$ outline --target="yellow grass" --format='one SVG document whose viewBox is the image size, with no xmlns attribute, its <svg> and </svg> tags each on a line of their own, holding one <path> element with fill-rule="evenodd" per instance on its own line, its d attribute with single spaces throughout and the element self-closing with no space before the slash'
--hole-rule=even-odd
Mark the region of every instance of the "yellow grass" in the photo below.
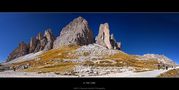
<svg viewBox="0 0 179 90">
<path fill-rule="evenodd" d="M 77 57 L 73 56 L 72 51 L 77 49 L 78 48 L 80 47 L 78 46 L 64 46 L 64 47 L 57 49 L 53 49 L 46 52 L 41 55 L 40 54 L 40 59 L 43 60 L 60 59 L 68 59 L 75 58 Z"/>
<path fill-rule="evenodd" d="M 145 71 L 157 69 L 157 64 L 159 63 L 155 60 L 137 60 L 135 56 L 124 53 L 120 51 L 118 51 L 120 52 L 113 55 L 103 58 L 104 59 L 98 62 L 88 61 L 86 61 L 82 64 L 84 65 L 91 66 L 102 67 L 106 67 L 110 66 L 115 67 L 132 67 L 137 71 L 135 72 L 140 72 Z"/>
<path fill-rule="evenodd" d="M 134 57 L 136 56 L 126 54 L 121 52 L 118 53 L 114 55 L 110 56 L 110 59 L 115 60 L 117 62 L 115 66 L 127 66 L 134 67 L 138 69 L 149 69 L 154 70 L 152 69 L 157 69 L 157 64 L 159 63 L 155 60 L 138 60 Z"/>
<path fill-rule="evenodd" d="M 61 72 L 71 70 L 72 67 L 73 69 L 74 63 L 68 62 L 63 62 L 63 59 L 73 59 L 78 57 L 74 56 L 72 55 L 74 54 L 68 54 L 73 52 L 72 51 L 77 49 L 80 46 L 76 46 L 72 45 L 70 46 L 66 46 L 62 48 L 57 49 L 53 49 L 46 52 L 39 56 L 39 60 L 34 60 L 26 61 L 18 63 L 15 63 L 11 65 L 17 67 L 23 65 L 28 65 L 26 64 L 31 65 L 29 66 L 31 67 L 24 71 L 34 71 L 49 72 Z"/>
<path fill-rule="evenodd" d="M 165 77 L 179 77 L 179 69 L 174 69 L 170 70 L 166 72 L 159 75 L 158 77 L 162 77 L 160 78 Z"/>
<path fill-rule="evenodd" d="M 23 70 L 27 72 L 32 72 L 47 73 L 52 72 L 62 74 L 66 72 L 71 72 L 76 64 L 68 62 L 69 63 L 61 63 L 53 65 L 54 64 L 50 65 L 46 65 L 42 66 L 34 67 L 27 69 Z"/>
<path fill-rule="evenodd" d="M 70 62 L 63 62 L 64 59 L 74 59 L 78 58 L 78 56 L 74 56 L 73 51 L 80 47 L 79 46 L 71 45 L 70 46 L 66 46 L 58 49 L 53 49 L 46 52 L 39 56 L 39 60 L 24 61 L 24 62 L 12 64 L 14 66 L 26 65 L 28 64 L 31 66 L 25 71 L 46 72 L 61 72 L 59 73 L 66 71 L 71 71 L 74 66 L 76 64 L 69 61 Z M 157 69 L 157 64 L 159 63 L 155 60 L 137 60 L 135 56 L 124 53 L 121 51 L 113 55 L 109 56 L 107 56 L 103 57 L 103 60 L 98 62 L 99 63 L 95 63 L 92 61 L 86 61 L 82 63 L 83 65 L 94 66 L 98 67 L 99 66 L 104 67 L 111 66 L 118 67 L 122 67 L 126 66 L 129 67 L 133 67 L 137 70 L 136 71 L 150 70 Z M 86 52 L 85 51 L 84 56 L 88 56 L 90 54 Z M 94 61 L 96 61 L 95 59 Z"/>
</svg>

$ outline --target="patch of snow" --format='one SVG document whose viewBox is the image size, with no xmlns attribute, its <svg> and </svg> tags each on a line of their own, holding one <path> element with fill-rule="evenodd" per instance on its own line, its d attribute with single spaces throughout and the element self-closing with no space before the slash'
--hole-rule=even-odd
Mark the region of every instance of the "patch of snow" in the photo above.
<svg viewBox="0 0 179 90">
<path fill-rule="evenodd" d="M 31 60 L 38 58 L 38 56 L 42 54 L 43 52 L 44 51 L 40 51 L 36 53 L 31 53 L 17 58 L 8 62 L 4 63 L 2 63 L 3 65 L 15 63 L 26 61 Z"/>
</svg>

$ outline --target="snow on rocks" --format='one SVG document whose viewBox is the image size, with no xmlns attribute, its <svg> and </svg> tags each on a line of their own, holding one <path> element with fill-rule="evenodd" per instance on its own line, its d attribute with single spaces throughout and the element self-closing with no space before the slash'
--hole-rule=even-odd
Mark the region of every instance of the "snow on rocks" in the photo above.
<svg viewBox="0 0 179 90">
<path fill-rule="evenodd" d="M 40 51 L 36 53 L 31 53 L 24 56 L 22 56 L 20 57 L 5 63 L 2 63 L 3 65 L 15 63 L 26 61 L 36 59 L 38 60 L 38 56 L 42 54 L 43 52 L 44 51 Z"/>
</svg>

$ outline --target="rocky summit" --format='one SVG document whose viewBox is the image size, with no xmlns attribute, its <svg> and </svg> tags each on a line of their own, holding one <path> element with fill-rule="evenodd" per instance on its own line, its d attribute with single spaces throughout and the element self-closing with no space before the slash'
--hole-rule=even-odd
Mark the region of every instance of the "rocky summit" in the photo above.
<svg viewBox="0 0 179 90">
<path fill-rule="evenodd" d="M 51 29 L 47 29 L 44 34 L 44 36 L 42 33 L 38 33 L 38 34 L 36 37 L 32 37 L 29 44 L 24 43 L 26 42 L 21 42 L 17 48 L 12 52 L 10 54 L 8 57 L 7 62 L 19 57 L 23 56 L 30 53 L 35 53 L 41 51 L 47 51 L 53 48 L 53 43 L 55 39 L 55 38 L 52 33 Z"/>
<path fill-rule="evenodd" d="M 9 54 L 7 61 L 7 62 L 12 60 L 13 59 L 17 58 L 18 57 L 24 56 L 24 55 L 28 54 L 29 47 L 25 42 L 21 42 L 17 48 Z"/>
<path fill-rule="evenodd" d="M 33 44 L 29 44 L 36 47 L 35 48 L 33 52 L 36 52 L 44 50 L 45 51 L 52 49 L 54 40 L 55 40 L 55 38 L 52 33 L 51 29 L 47 29 L 44 34 L 43 36 L 40 32 L 36 37 L 36 40 L 33 40 L 36 42 Z M 34 47 L 29 47 L 32 48 Z"/>
<path fill-rule="evenodd" d="M 109 49 L 120 49 L 121 47 L 121 43 L 115 41 L 113 34 L 110 35 L 110 33 L 109 24 L 107 23 L 103 23 L 105 24 L 100 24 L 99 31 L 99 33 L 97 37 L 96 38 L 96 43 L 105 47 Z"/>
<path fill-rule="evenodd" d="M 31 37 L 29 44 L 24 46 L 25 50 L 24 51 L 20 50 L 19 50 L 21 46 L 18 47 L 16 51 L 15 49 L 8 57 L 8 60 L 6 61 L 9 61 L 18 57 L 31 53 L 35 53 L 41 51 L 47 51 L 51 49 L 55 49 L 60 48 L 64 46 L 75 45 L 84 46 L 82 45 L 87 45 L 95 43 L 104 47 L 108 49 L 121 49 L 121 43 L 117 42 L 116 41 L 113 35 L 114 34 L 110 34 L 109 23 L 101 24 L 99 28 L 99 33 L 97 37 L 96 38 L 96 43 L 93 35 L 93 33 L 88 24 L 87 19 L 86 21 L 83 17 L 79 16 L 72 21 L 61 30 L 60 34 L 56 39 L 52 33 L 52 30 L 50 29 L 45 30 L 45 32 L 43 35 L 40 31 L 36 36 Z M 20 55 L 18 54 L 19 52 L 20 54 Z"/>
<path fill-rule="evenodd" d="M 64 46 L 73 44 L 74 45 L 86 45 L 94 43 L 93 33 L 91 29 L 89 27 L 88 23 L 84 18 L 80 17 L 79 17 L 77 18 L 76 18 L 61 30 L 60 36 L 58 37 L 57 38 L 54 42 L 54 44 L 53 48 L 58 48 Z"/>
</svg>

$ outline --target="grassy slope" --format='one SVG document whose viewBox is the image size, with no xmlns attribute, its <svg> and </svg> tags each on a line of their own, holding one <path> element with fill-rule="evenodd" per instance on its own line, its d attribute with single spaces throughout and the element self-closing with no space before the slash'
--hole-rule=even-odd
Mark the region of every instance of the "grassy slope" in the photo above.
<svg viewBox="0 0 179 90">
<path fill-rule="evenodd" d="M 19 63 L 16 63 L 11 66 L 15 66 L 26 65 L 28 64 L 32 67 L 29 68 L 22 71 L 37 72 L 50 72 L 61 73 L 72 70 L 73 68 L 76 64 L 77 63 L 67 62 L 63 62 L 63 59 L 68 59 L 77 58 L 71 55 L 73 55 L 72 53 L 70 56 L 71 51 L 75 50 L 80 46 L 72 46 L 68 47 L 65 47 L 57 49 L 53 49 L 46 52 L 39 56 L 39 60 L 35 60 L 27 61 Z"/>
<path fill-rule="evenodd" d="M 174 69 L 170 70 L 166 72 L 159 75 L 158 77 L 162 77 L 160 78 L 167 77 L 165 78 L 170 77 L 179 77 L 179 69 Z"/>
<path fill-rule="evenodd" d="M 72 51 L 73 51 L 80 47 L 79 46 L 75 46 L 71 45 L 73 46 L 68 46 L 61 48 L 57 49 L 53 49 L 46 52 L 39 56 L 39 60 L 35 60 L 27 61 L 19 63 L 13 64 L 13 66 L 18 66 L 28 64 L 32 66 L 24 71 L 37 72 L 54 72 L 59 73 L 71 71 L 74 67 L 76 65 L 80 63 L 64 62 L 63 63 L 63 59 L 71 59 L 78 58 L 76 55 L 75 57 Z M 157 64 L 157 61 L 153 60 L 136 60 L 135 56 L 129 55 L 120 51 L 118 51 L 120 52 L 114 55 L 109 56 L 105 56 L 103 61 L 98 62 L 100 63 L 95 63 L 91 61 L 89 61 L 83 62 L 83 65 L 95 66 L 98 67 L 98 66 L 103 67 L 110 66 L 121 67 L 126 66 L 133 67 L 138 71 L 143 71 L 147 69 L 150 70 L 156 69 L 157 68 L 155 64 Z M 86 54 L 83 55 L 86 56 Z M 116 63 L 113 63 L 114 62 Z"/>
<path fill-rule="evenodd" d="M 136 71 L 136 72 L 145 71 L 157 69 L 157 64 L 159 63 L 155 60 L 138 60 L 137 61 L 136 56 L 131 55 L 124 53 L 120 51 L 118 53 L 104 58 L 104 60 L 97 63 L 95 63 L 91 61 L 87 61 L 83 63 L 83 65 L 94 66 L 99 66 L 104 67 L 108 66 L 123 67 L 125 66 L 130 67 L 134 67 Z M 114 62 L 116 63 L 113 63 Z"/>
<path fill-rule="evenodd" d="M 155 60 L 137 60 L 135 57 L 135 56 L 119 52 L 119 53 L 116 54 L 112 56 L 109 57 L 117 62 L 117 64 L 115 65 L 122 66 L 128 66 L 135 67 L 137 69 L 151 69 L 152 70 L 157 68 L 156 65 L 157 64 L 159 63 Z"/>
</svg>

